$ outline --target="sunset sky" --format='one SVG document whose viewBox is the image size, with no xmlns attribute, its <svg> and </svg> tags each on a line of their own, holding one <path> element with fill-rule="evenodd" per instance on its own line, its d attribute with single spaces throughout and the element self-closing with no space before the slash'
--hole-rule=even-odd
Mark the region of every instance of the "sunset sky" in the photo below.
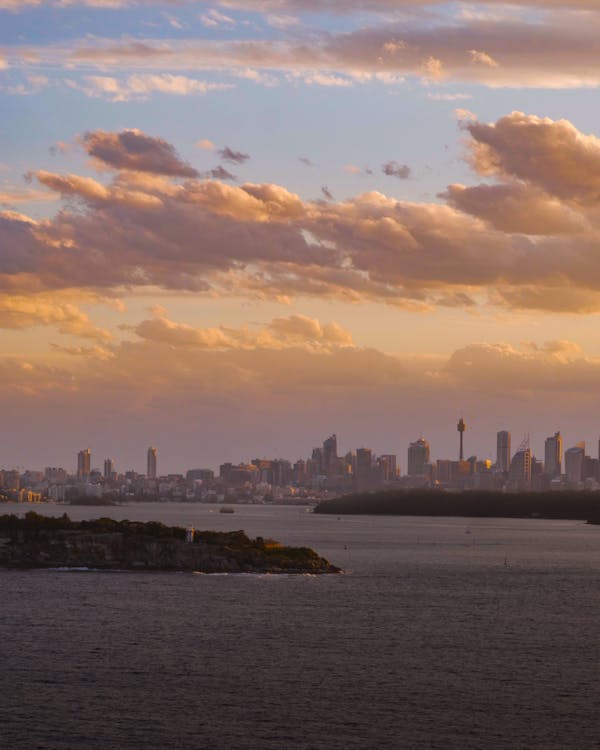
<svg viewBox="0 0 600 750">
<path fill-rule="evenodd" d="M 467 421 L 466 454 L 495 458 L 495 431 L 510 429 L 515 450 L 526 431 L 542 459 L 544 438 L 561 428 L 567 446 L 584 439 L 595 458 L 600 428 L 600 3 L 596 0 L 441 2 L 430 0 L 224 0 L 212 3 L 156 0 L 0 0 L 0 400 L 4 423 L 0 467 L 74 466 L 76 450 L 90 446 L 95 467 L 110 455 L 120 470 L 144 470 L 147 445 L 157 446 L 160 473 L 261 457 L 303 458 L 332 431 L 342 452 L 366 445 L 378 453 L 396 453 L 405 471 L 407 443 L 423 435 L 431 442 L 432 458 L 456 457 L 458 416 Z"/>
</svg>

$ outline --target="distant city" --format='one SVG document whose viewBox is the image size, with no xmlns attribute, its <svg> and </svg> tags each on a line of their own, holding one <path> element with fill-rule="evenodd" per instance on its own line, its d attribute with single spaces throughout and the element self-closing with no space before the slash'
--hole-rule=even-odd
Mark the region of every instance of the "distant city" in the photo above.
<svg viewBox="0 0 600 750">
<path fill-rule="evenodd" d="M 508 492 L 562 490 L 600 490 L 600 441 L 598 459 L 587 456 L 585 443 L 581 442 L 563 451 L 563 440 L 559 431 L 546 438 L 543 462 L 532 454 L 528 435 L 523 438 L 514 454 L 511 449 L 511 433 L 505 430 L 498 431 L 496 461 L 464 455 L 464 436 L 467 426 L 462 417 L 458 423 L 457 457 L 430 461 L 430 446 L 424 436 L 410 443 L 407 450 L 407 472 L 402 474 L 396 454 L 375 455 L 370 448 L 360 448 L 338 456 L 337 436 L 333 434 L 312 450 L 310 457 L 293 462 L 283 459 L 255 459 L 247 463 L 222 463 L 218 473 L 209 468 L 191 468 L 184 474 L 160 475 L 158 450 L 151 446 L 146 451 L 146 474 L 141 474 L 131 470 L 119 473 L 112 458 L 104 459 L 102 469 L 92 467 L 92 454 L 89 448 L 79 450 L 74 474 L 63 468 L 48 467 L 43 471 L 0 470 L 0 501 L 9 502 L 181 501 L 188 502 L 307 503 L 354 492 L 365 492 L 389 489 L 439 489 L 443 491 L 492 490 Z"/>
</svg>

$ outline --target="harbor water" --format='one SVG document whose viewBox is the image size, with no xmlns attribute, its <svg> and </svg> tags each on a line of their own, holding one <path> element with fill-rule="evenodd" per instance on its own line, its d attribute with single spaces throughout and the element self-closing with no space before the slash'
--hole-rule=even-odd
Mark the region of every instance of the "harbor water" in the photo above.
<svg viewBox="0 0 600 750">
<path fill-rule="evenodd" d="M 0 571 L 0 731 L 2 746 L 14 750 L 163 750 L 167 748 L 334 750 L 352 748 L 579 750 L 598 748 L 600 741 L 600 666 L 598 640 L 600 617 L 600 527 L 577 522 L 530 519 L 458 519 L 315 515 L 303 507 L 236 506 L 233 514 L 220 514 L 217 506 L 182 504 L 143 504 L 102 508 L 35 506 L 36 512 L 62 514 L 66 509 L 74 519 L 108 516 L 219 530 L 243 529 L 251 536 L 271 537 L 289 544 L 310 546 L 346 572 L 331 576 L 279 576 L 67 571 Z M 30 507 L 5 505 L 0 512 L 26 512 Z"/>
</svg>

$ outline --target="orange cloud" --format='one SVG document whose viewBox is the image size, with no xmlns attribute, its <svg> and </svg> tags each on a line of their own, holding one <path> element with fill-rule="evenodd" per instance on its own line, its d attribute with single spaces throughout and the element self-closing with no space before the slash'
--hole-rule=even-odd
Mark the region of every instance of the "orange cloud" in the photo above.
<svg viewBox="0 0 600 750">
<path fill-rule="evenodd" d="M 119 290 L 123 286 L 133 291 L 148 287 L 260 298 L 302 296 L 331 297 L 351 302 L 374 300 L 414 310 L 428 310 L 440 305 L 473 307 L 485 303 L 515 308 L 585 311 L 599 309 L 600 275 L 597 248 L 600 237 L 600 214 L 592 201 L 598 190 L 594 161 L 600 140 L 580 133 L 571 125 L 514 113 L 493 124 L 471 122 L 463 126 L 471 137 L 470 147 L 477 170 L 498 178 L 499 183 L 473 186 L 451 185 L 442 196 L 447 204 L 398 201 L 378 192 L 368 192 L 344 201 L 306 201 L 280 185 L 247 183 L 236 187 L 213 180 L 177 179 L 190 168 L 170 144 L 137 131 L 114 134 L 99 132 L 86 136 L 89 152 L 117 172 L 107 184 L 91 178 L 40 171 L 34 174 L 40 183 L 78 204 L 75 211 L 68 205 L 53 218 L 36 222 L 10 211 L 0 214 L 3 254 L 0 260 L 0 288 L 16 293 L 71 288 Z"/>
</svg>

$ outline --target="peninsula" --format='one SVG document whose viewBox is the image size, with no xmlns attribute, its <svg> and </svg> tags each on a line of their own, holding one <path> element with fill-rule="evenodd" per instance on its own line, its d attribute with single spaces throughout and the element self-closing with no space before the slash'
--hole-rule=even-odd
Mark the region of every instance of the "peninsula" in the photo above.
<svg viewBox="0 0 600 750">
<path fill-rule="evenodd" d="M 0 566 L 14 568 L 78 568 L 165 571 L 194 571 L 208 573 L 264 573 L 313 574 L 336 573 L 341 571 L 308 547 L 286 547 L 274 541 L 260 538 L 250 539 L 243 531 L 223 532 L 187 530 L 179 527 L 170 527 L 158 522 L 117 521 L 107 518 L 77 522 L 73 521 L 65 514 L 61 517 L 49 517 L 30 512 L 22 518 L 12 515 L 0 516 Z"/>
<path fill-rule="evenodd" d="M 506 493 L 490 491 L 466 491 L 454 493 L 441 490 L 394 490 L 385 492 L 363 493 L 342 496 L 322 502 L 315 507 L 314 513 L 341 515 L 345 514 L 376 515 L 484 517 L 565 519 L 597 522 L 600 517 L 600 492 L 564 491 Z"/>
</svg>

